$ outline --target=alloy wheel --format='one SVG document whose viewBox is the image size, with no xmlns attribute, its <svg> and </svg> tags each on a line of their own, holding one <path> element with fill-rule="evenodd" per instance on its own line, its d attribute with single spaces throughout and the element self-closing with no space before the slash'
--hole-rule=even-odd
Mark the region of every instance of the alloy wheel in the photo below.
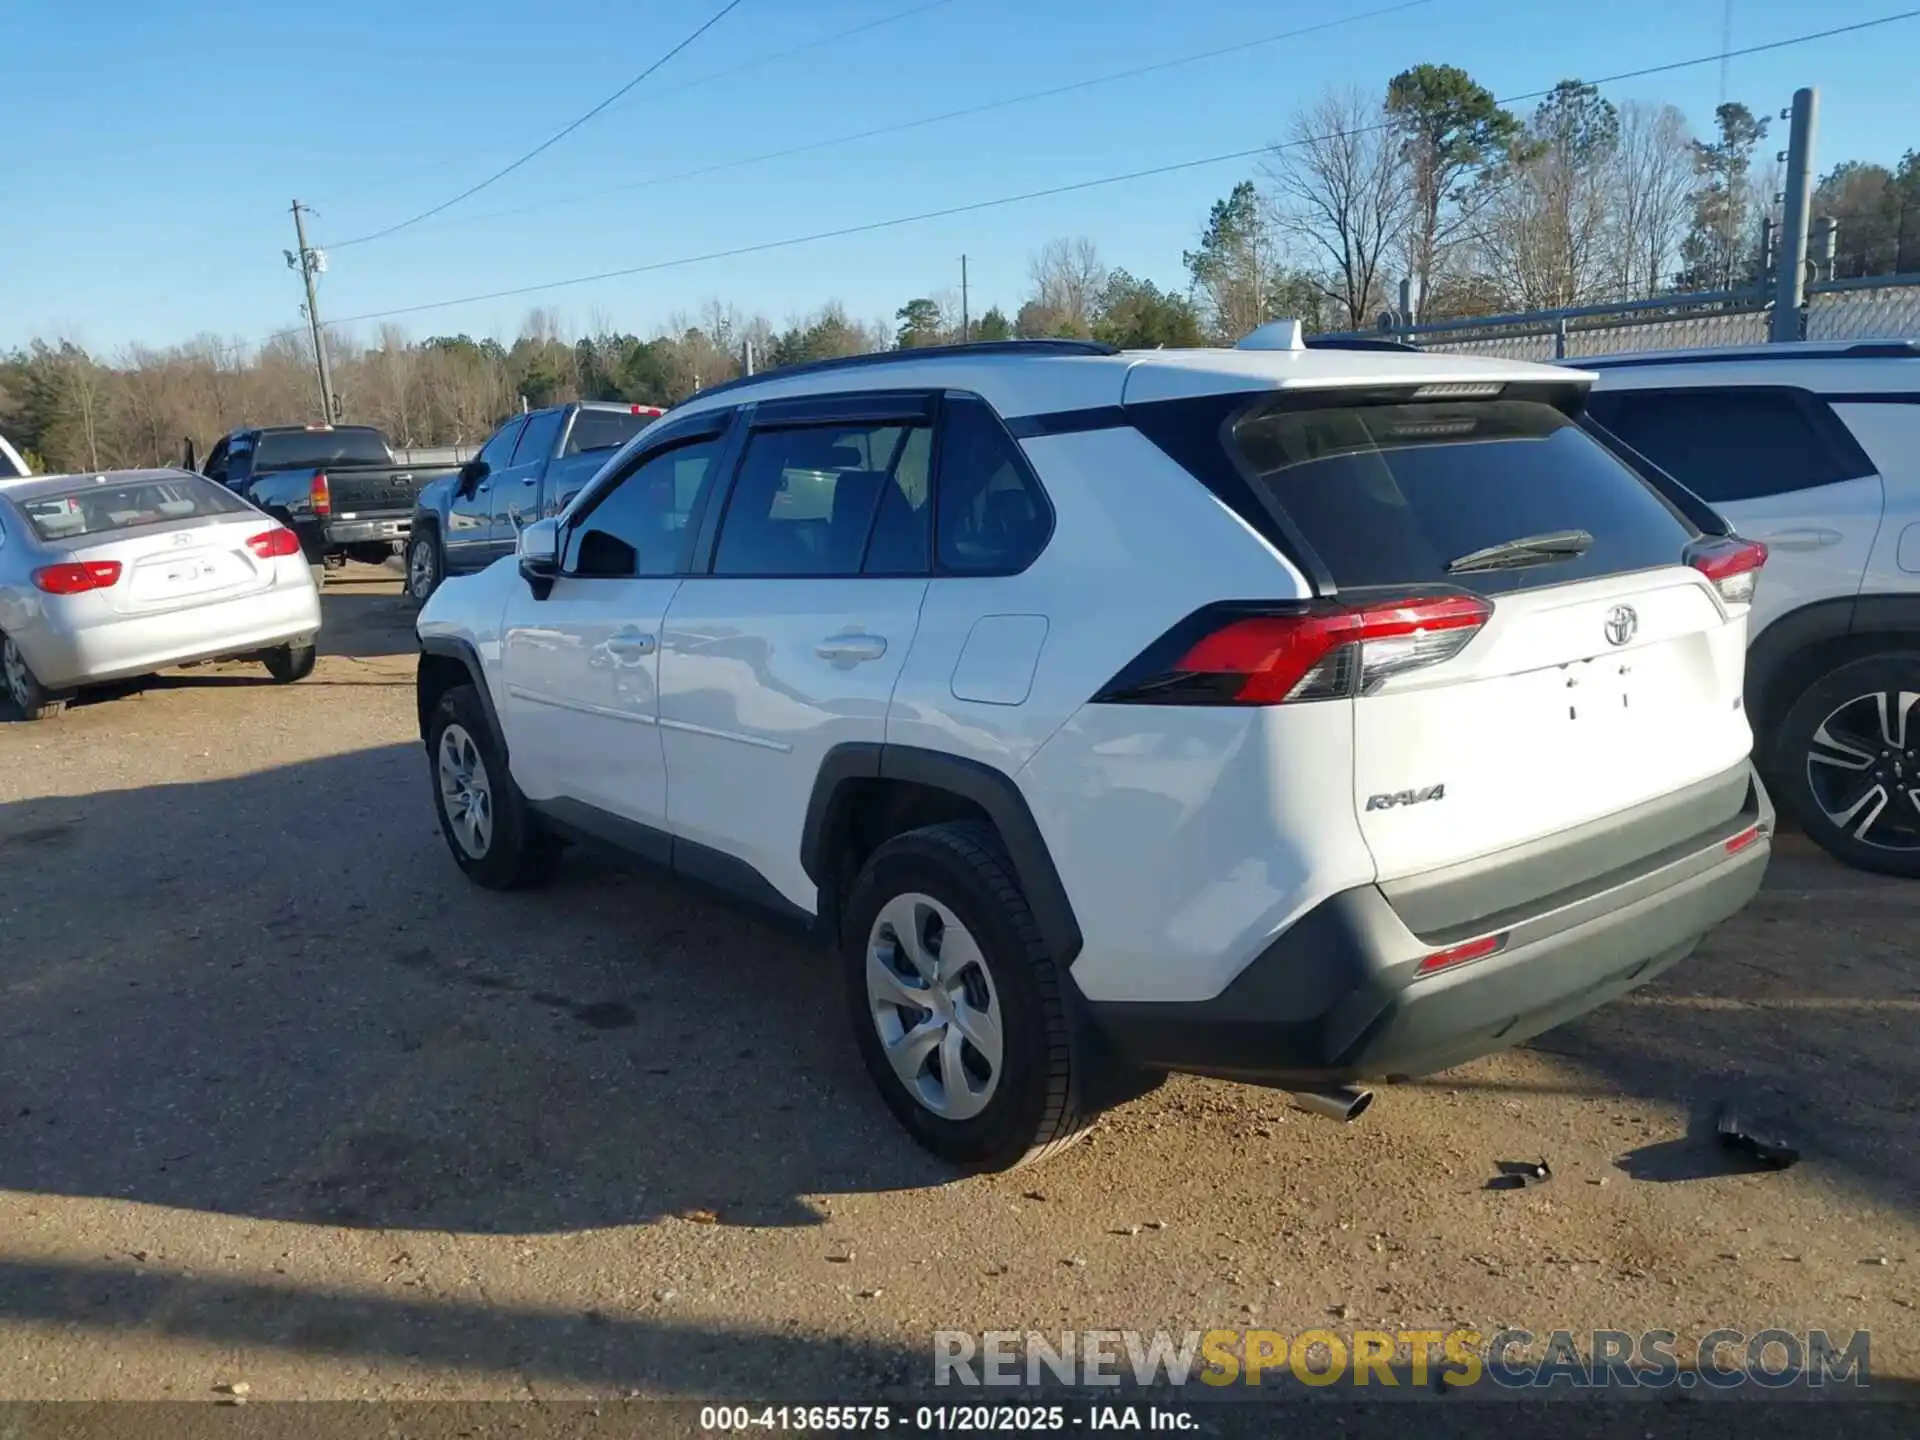
<svg viewBox="0 0 1920 1440">
<path fill-rule="evenodd" d="M 17 644 L 10 636 L 0 643 L 0 670 L 3 670 L 7 691 L 16 706 L 24 711 L 30 708 L 32 701 L 32 678 Z"/>
<path fill-rule="evenodd" d="M 448 724 L 441 733 L 436 766 L 442 806 L 460 848 L 474 861 L 485 859 L 493 836 L 494 809 L 490 782 L 485 763 L 471 734 L 461 724 Z"/>
<path fill-rule="evenodd" d="M 1878 691 L 1856 696 L 1833 708 L 1816 728 L 1806 758 L 1807 778 L 1812 797 L 1827 821 L 1857 841 L 1883 850 L 1920 851 L 1920 728 L 1908 724 L 1920 691 Z"/>
<path fill-rule="evenodd" d="M 423 539 L 412 546 L 408 558 L 408 590 L 416 600 L 425 601 L 434 586 L 436 563 L 432 543 Z"/>
<path fill-rule="evenodd" d="M 865 967 L 868 1009 L 890 1065 L 915 1100 L 932 1114 L 951 1121 L 965 1121 L 983 1112 L 996 1093 L 1003 1065 L 1002 1013 L 996 989 L 977 941 L 949 908 L 923 893 L 895 896 L 879 911 L 870 930 Z"/>
</svg>

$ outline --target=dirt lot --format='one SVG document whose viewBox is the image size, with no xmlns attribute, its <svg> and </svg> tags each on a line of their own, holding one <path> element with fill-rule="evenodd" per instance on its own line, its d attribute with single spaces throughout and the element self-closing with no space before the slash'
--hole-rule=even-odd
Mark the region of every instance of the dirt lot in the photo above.
<svg viewBox="0 0 1920 1440">
<path fill-rule="evenodd" d="M 358 570 L 328 590 L 324 657 L 312 680 L 283 689 L 249 666 L 192 671 L 86 703 L 46 725 L 0 724 L 0 1397 L 198 1397 L 239 1378 L 259 1397 L 859 1395 L 926 1376 L 935 1328 L 1455 1327 L 1871 1330 L 1875 1378 L 1920 1376 L 1919 888 L 1853 875 L 1785 839 L 1763 898 L 1664 983 L 1523 1051 L 1383 1094 L 1362 1123 L 1342 1129 L 1259 1089 L 1180 1079 L 1109 1118 L 1089 1143 L 1037 1172 L 954 1182 L 912 1149 L 868 1090 L 823 963 L 801 943 L 668 884 L 583 855 L 551 892 L 502 898 L 469 887 L 442 851 L 413 727 L 411 616 L 391 575 Z M 1701 1124 L 1724 1095 L 1750 1097 L 1788 1122 L 1809 1155 L 1785 1174 L 1729 1174 Z M 1488 1190 L 1498 1162 L 1548 1158 L 1556 1178 L 1538 1189 Z"/>
</svg>

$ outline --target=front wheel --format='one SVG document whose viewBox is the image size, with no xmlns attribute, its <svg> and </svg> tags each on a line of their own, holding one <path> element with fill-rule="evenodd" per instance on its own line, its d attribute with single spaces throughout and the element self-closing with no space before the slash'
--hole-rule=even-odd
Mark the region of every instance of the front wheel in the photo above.
<svg viewBox="0 0 1920 1440">
<path fill-rule="evenodd" d="M 1049 954 L 995 831 L 974 821 L 921 828 L 887 841 L 871 856 L 849 895 L 841 941 L 847 996 L 862 1058 L 889 1108 L 918 1143 L 952 1165 L 1002 1171 L 1039 1160 L 1079 1138 L 1093 1117 L 1086 1104 L 1091 1061 L 1069 1022 L 1059 970 Z"/>
<path fill-rule="evenodd" d="M 559 840 L 541 830 L 511 776 L 474 687 L 462 684 L 443 694 L 428 725 L 427 744 L 438 820 L 454 859 L 469 878 L 486 888 L 502 890 L 527 888 L 548 882 L 556 872 L 561 848 Z"/>
<path fill-rule="evenodd" d="M 43 686 L 33 673 L 16 641 L 11 636 L 0 636 L 0 674 L 9 698 L 25 720 L 34 721 L 50 718 L 61 713 L 71 697 L 71 692 L 54 692 Z"/>
<path fill-rule="evenodd" d="M 1811 684 L 1788 710 L 1775 735 L 1772 750 L 1781 799 L 1811 839 L 1840 861 L 1861 870 L 1920 879 L 1920 652 L 1887 652 L 1843 664 Z"/>
<path fill-rule="evenodd" d="M 424 605 L 437 589 L 443 577 L 443 566 L 437 542 L 433 534 L 423 533 L 411 538 L 406 553 L 407 594 L 417 604 Z"/>
</svg>

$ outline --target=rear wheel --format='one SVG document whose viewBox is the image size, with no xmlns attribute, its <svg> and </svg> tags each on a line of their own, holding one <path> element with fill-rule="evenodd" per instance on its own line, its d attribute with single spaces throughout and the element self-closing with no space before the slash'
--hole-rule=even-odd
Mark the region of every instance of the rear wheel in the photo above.
<svg viewBox="0 0 1920 1440">
<path fill-rule="evenodd" d="M 455 861 L 471 880 L 489 889 L 529 888 L 549 881 L 556 872 L 562 846 L 555 837 L 541 830 L 514 782 L 495 741 L 477 692 L 471 685 L 461 685 L 443 694 L 429 723 L 427 742 L 438 820 Z"/>
<path fill-rule="evenodd" d="M 438 587 L 443 577 L 443 565 L 436 536 L 424 531 L 410 540 L 406 554 L 407 594 L 417 604 L 425 604 Z"/>
<path fill-rule="evenodd" d="M 862 1059 L 889 1108 L 920 1144 L 944 1160 L 965 1168 L 1003 1170 L 1037 1161 L 1077 1140 L 1094 1117 L 1085 1103 L 1092 1062 L 1070 1026 L 1059 975 L 995 832 L 976 821 L 929 826 L 888 840 L 869 859 L 848 897 L 841 943 L 847 995 Z"/>
<path fill-rule="evenodd" d="M 0 636 L 0 679 L 4 680 L 7 696 L 25 720 L 31 721 L 49 718 L 63 712 L 73 692 L 54 692 L 44 687 L 34 675 L 17 643 L 9 636 Z"/>
<path fill-rule="evenodd" d="M 316 666 L 316 648 L 310 643 L 284 645 L 266 652 L 262 659 L 273 679 L 282 684 L 296 682 L 309 676 Z"/>
<path fill-rule="evenodd" d="M 1836 858 L 1858 869 L 1907 877 L 1920 877 L 1920 652 L 1889 652 L 1848 662 L 1812 683 L 1786 713 L 1773 742 L 1774 768 L 1782 799 L 1811 839 Z"/>
</svg>

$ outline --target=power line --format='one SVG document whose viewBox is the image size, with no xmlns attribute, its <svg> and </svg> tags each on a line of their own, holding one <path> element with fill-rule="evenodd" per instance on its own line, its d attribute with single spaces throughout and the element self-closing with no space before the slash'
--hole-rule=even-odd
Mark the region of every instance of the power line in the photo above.
<svg viewBox="0 0 1920 1440">
<path fill-rule="evenodd" d="M 1318 32 L 1390 15 L 1429 4 L 1434 0 L 1403 0 L 1391 5 L 1270 35 L 1068 83 L 812 142 L 551 200 L 453 218 L 447 226 L 475 223 L 560 208 L 590 200 L 801 155 L 1055 97 L 1296 39 Z M 382 237 L 375 235 L 343 244 L 356 244 Z"/>
<path fill-rule="evenodd" d="M 1385 122 L 1279 144 L 1267 144 L 1080 181 L 886 219 L 694 255 L 445 300 L 366 313 L 328 322 L 332 327 L 528 295 L 602 281 L 843 238 L 1191 170 L 1272 153 L 1315 142 L 1379 132 L 1393 128 L 1394 122 Z M 1725 52 L 1732 58 L 1787 48 L 1916 18 L 1919 8 L 1882 17 Z M 1625 71 L 1584 83 L 1600 86 L 1717 63 L 1722 52 Z M 1506 97 L 1495 103 L 1504 106 L 1551 96 L 1554 86 Z"/>
<path fill-rule="evenodd" d="M 925 0 L 925 2 L 821 36 L 790 48 L 762 55 L 729 67 L 704 74 L 675 85 L 653 91 L 654 98 L 661 99 L 776 62 L 911 18 L 951 3 L 955 0 Z M 464 163 L 467 156 L 429 163 L 424 169 L 440 169 Z M 336 244 L 329 248 L 337 249 L 373 238 L 369 236 Z M 361 190 L 348 192 L 348 196 L 367 193 Z M 332 198 L 337 203 L 343 197 L 333 193 Z"/>
<path fill-rule="evenodd" d="M 330 328 L 519 296 L 852 236 L 1180 172 L 1253 157 L 1316 142 L 1383 131 L 1392 128 L 1392 121 L 1279 144 L 1266 144 L 1233 151 L 837 229 L 497 291 L 355 315 L 326 322 Z M 1912 9 L 1878 18 L 1727 51 L 1730 58 L 1775 51 L 1920 17 L 1920 9 Z M 1716 53 L 1620 72 L 1585 82 L 1598 87 L 1715 63 L 1722 57 Z M 1505 97 L 1496 103 L 1504 106 L 1550 96 L 1554 86 Z M 258 345 L 301 334 L 297 327 L 268 333 Z M 225 352 L 248 348 L 243 344 L 215 347 Z"/>
<path fill-rule="evenodd" d="M 691 33 L 617 90 L 533 148 L 479 182 L 442 203 L 400 222 L 365 236 L 334 244 L 335 249 L 379 239 L 412 226 L 455 205 L 488 187 L 536 157 L 604 111 L 687 48 L 741 4 L 744 0 L 728 0 L 721 8 Z"/>
</svg>

